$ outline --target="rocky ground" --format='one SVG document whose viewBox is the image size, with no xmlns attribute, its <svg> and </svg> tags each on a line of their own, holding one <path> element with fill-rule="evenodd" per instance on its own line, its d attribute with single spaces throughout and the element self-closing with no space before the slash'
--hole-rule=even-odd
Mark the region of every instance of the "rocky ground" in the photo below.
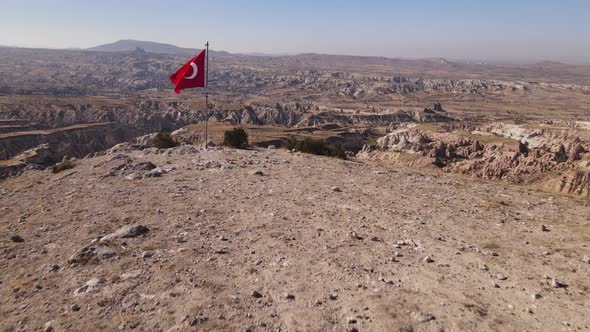
<svg viewBox="0 0 590 332">
<path fill-rule="evenodd" d="M 581 331 L 590 329 L 589 287 L 590 257 L 590 205 L 585 201 L 496 182 L 488 182 L 452 174 L 427 173 L 371 161 L 345 161 L 278 150 L 201 150 L 189 145 L 166 150 L 134 150 L 120 146 L 101 156 L 75 161 L 75 167 L 59 173 L 34 170 L 0 183 L 0 325 L 3 330 L 128 330 L 175 331 L 187 330 L 288 331 Z"/>
</svg>

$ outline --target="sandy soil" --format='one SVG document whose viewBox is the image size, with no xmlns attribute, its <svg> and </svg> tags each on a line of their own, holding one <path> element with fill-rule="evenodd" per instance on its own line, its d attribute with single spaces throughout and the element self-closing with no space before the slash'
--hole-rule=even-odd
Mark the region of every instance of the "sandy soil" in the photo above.
<svg viewBox="0 0 590 332">
<path fill-rule="evenodd" d="M 581 331 L 590 329 L 589 266 L 583 259 L 590 254 L 590 207 L 587 202 L 498 183 L 487 182 L 451 175 L 423 174 L 407 169 L 291 153 L 281 150 L 225 150 L 201 151 L 185 146 L 158 153 L 151 149 L 109 155 L 78 161 L 76 168 L 53 175 L 50 171 L 31 171 L 0 183 L 0 327 L 4 330 L 32 331 L 45 330 L 251 331 Z M 139 178 L 143 171 L 122 171 L 148 160 L 168 172 L 160 177 Z M 108 235 L 127 225 L 142 225 L 150 229 L 137 228 Z"/>
</svg>

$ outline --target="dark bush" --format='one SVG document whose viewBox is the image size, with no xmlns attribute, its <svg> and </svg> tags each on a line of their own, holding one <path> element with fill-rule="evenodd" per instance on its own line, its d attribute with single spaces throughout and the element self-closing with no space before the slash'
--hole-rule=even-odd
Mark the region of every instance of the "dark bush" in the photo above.
<svg viewBox="0 0 590 332">
<path fill-rule="evenodd" d="M 305 153 L 335 157 L 343 159 L 346 159 L 346 155 L 339 142 L 332 146 L 320 140 L 315 140 L 308 138 L 303 139 L 305 140 L 297 140 L 292 138 L 287 141 L 286 149 L 298 151 Z"/>
<path fill-rule="evenodd" d="M 52 167 L 52 172 L 56 174 L 66 170 L 71 169 L 75 167 L 75 164 L 69 160 L 64 160 L 63 162 L 59 163 Z"/>
<path fill-rule="evenodd" d="M 154 142 L 155 147 L 159 149 L 165 149 L 172 148 L 178 146 L 178 142 L 172 137 L 170 133 L 165 132 L 161 132 L 156 135 Z"/>
<path fill-rule="evenodd" d="M 241 149 L 247 147 L 248 143 L 248 135 L 243 128 L 235 128 L 229 131 L 225 131 L 223 145 Z"/>
</svg>

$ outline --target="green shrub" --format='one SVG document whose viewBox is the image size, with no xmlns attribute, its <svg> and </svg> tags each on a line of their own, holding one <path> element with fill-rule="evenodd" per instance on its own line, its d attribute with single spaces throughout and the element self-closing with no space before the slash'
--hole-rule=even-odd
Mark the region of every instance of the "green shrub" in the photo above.
<svg viewBox="0 0 590 332">
<path fill-rule="evenodd" d="M 248 135 L 243 128 L 235 128 L 229 131 L 225 131 L 223 145 L 241 149 L 247 147 L 248 143 Z"/>
<path fill-rule="evenodd" d="M 56 174 L 66 170 L 71 169 L 75 167 L 75 164 L 69 160 L 65 160 L 62 162 L 57 164 L 52 167 L 52 172 Z"/>
<path fill-rule="evenodd" d="M 165 132 L 161 132 L 156 135 L 154 142 L 155 147 L 159 149 L 165 149 L 172 148 L 178 146 L 178 142 L 172 137 L 170 133 Z"/>
</svg>

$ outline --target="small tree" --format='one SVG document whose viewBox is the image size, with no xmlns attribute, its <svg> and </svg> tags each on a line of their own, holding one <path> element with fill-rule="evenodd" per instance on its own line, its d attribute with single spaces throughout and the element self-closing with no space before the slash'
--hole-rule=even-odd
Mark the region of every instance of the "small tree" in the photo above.
<svg viewBox="0 0 590 332">
<path fill-rule="evenodd" d="M 225 131 L 223 145 L 241 149 L 246 147 L 248 144 L 248 135 L 243 128 L 235 128 L 229 131 Z"/>
<path fill-rule="evenodd" d="M 159 149 L 167 149 L 172 148 L 178 146 L 178 142 L 169 134 L 171 133 L 163 132 L 159 132 L 156 136 L 154 142 L 155 147 Z"/>
</svg>

